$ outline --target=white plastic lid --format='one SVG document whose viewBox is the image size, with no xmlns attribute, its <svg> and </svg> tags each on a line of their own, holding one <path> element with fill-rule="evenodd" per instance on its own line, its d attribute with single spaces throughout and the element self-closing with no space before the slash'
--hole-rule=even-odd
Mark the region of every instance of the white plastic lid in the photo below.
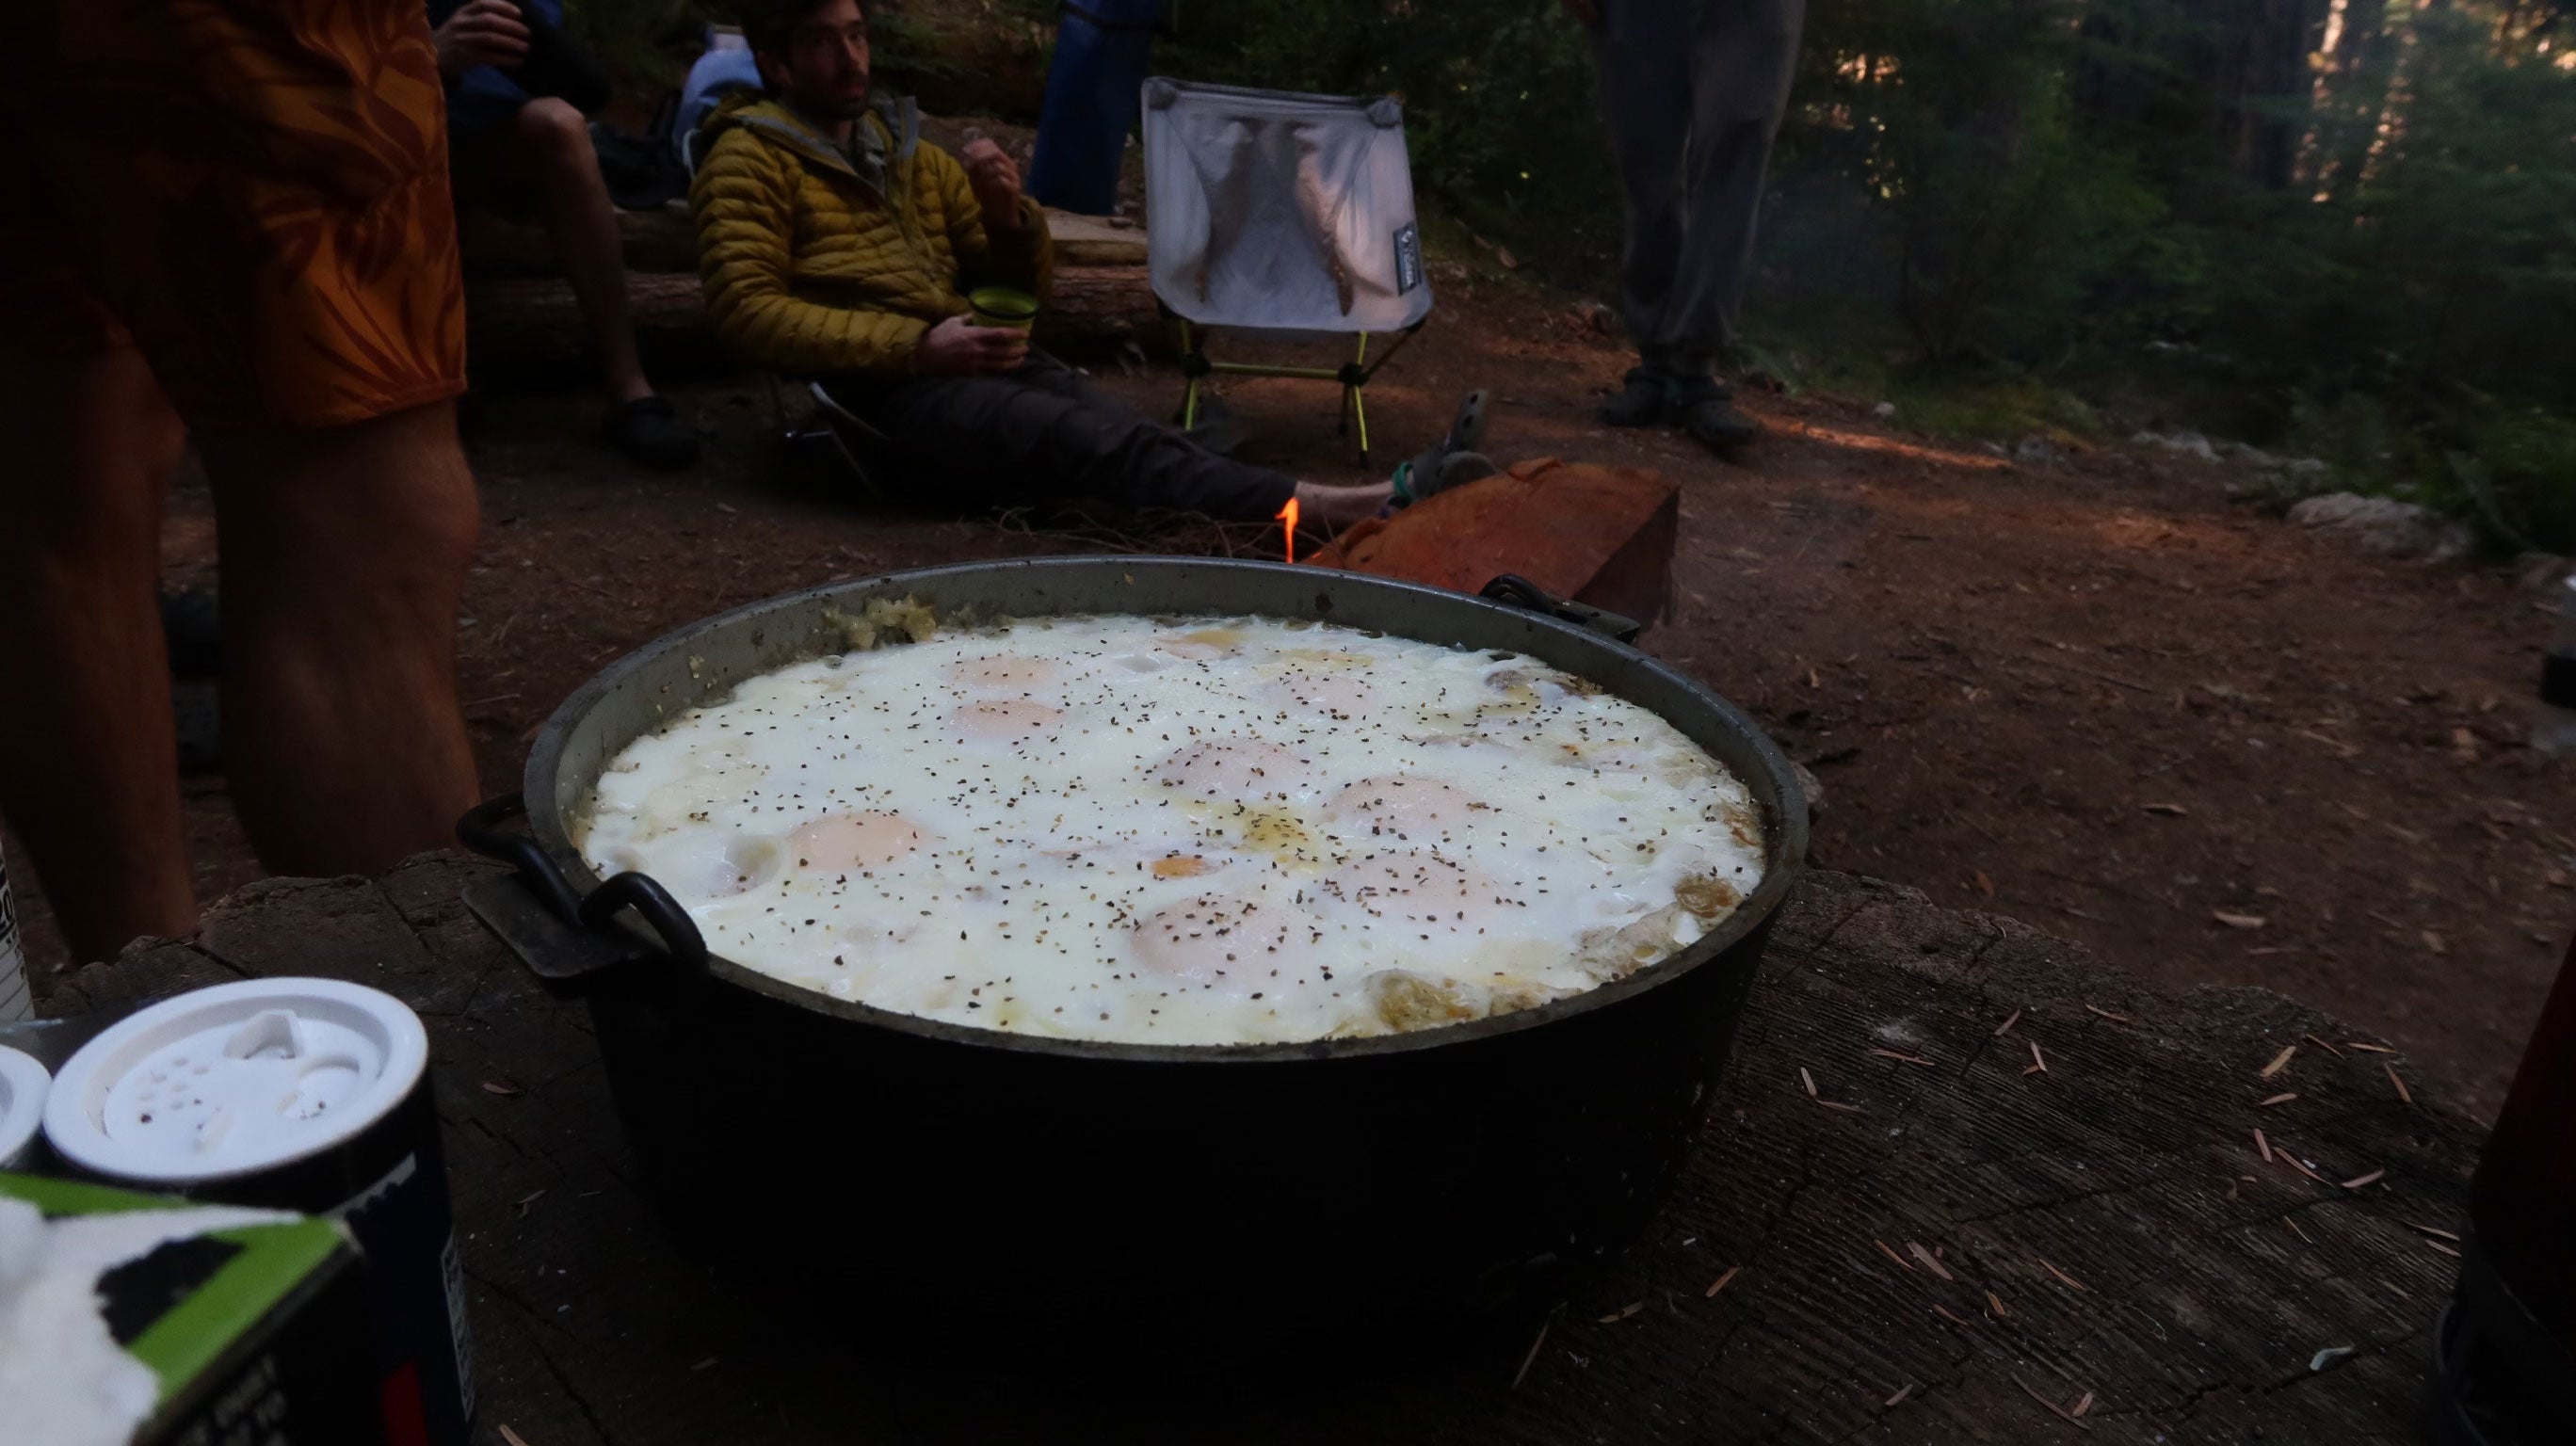
<svg viewBox="0 0 2576 1446">
<path fill-rule="evenodd" d="M 194 991 L 138 1011 L 98 1035 L 62 1066 L 44 1111 L 44 1130 L 55 1150 L 81 1168 L 130 1181 L 173 1185 L 226 1179 L 304 1159 L 348 1141 L 392 1110 L 411 1090 L 427 1064 L 427 1040 L 417 1016 L 392 996 L 361 986 L 322 978 L 255 979 Z"/>
<path fill-rule="evenodd" d="M 8 1168 L 27 1148 L 40 1126 L 51 1080 L 45 1068 L 31 1056 L 13 1049 L 0 1047 L 0 1169 Z"/>
</svg>

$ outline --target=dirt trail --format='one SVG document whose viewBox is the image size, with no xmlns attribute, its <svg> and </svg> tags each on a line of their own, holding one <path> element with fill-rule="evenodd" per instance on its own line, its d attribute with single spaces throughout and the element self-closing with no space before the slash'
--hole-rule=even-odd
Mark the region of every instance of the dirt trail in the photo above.
<svg viewBox="0 0 2576 1446">
<path fill-rule="evenodd" d="M 2227 500 L 2206 463 L 2094 453 L 2042 468 L 1908 437 L 1855 403 L 1753 397 L 1772 434 L 1742 467 L 1722 465 L 1674 434 L 1601 432 L 1587 414 L 1626 359 L 1552 300 L 1451 286 L 1431 327 L 1369 392 L 1381 467 L 1415 447 L 1471 384 L 1497 393 L 1492 449 L 1506 460 L 1549 454 L 1660 466 L 1685 482 L 1677 615 L 1645 641 L 1744 706 L 1827 786 L 1814 847 L 1820 861 L 1914 883 L 1941 901 L 2018 915 L 2165 983 L 2262 983 L 2331 1011 L 2412 1054 L 2481 1115 L 2495 1108 L 2576 912 L 2576 774 L 2518 746 L 2546 621 L 2505 572 L 2375 562 Z M 630 474 L 589 440 L 594 403 L 578 395 L 496 398 L 483 405 L 473 450 L 485 497 L 485 542 L 466 606 L 464 688 L 487 788 L 510 786 L 536 725 L 591 669 L 665 629 L 752 598 L 885 568 L 1085 546 L 1077 539 L 903 513 L 832 490 L 779 485 L 765 388 L 739 379 L 677 390 L 712 435 L 708 464 L 690 478 Z M 1330 388 L 1264 381 L 1228 389 L 1252 436 L 1244 456 L 1327 481 L 1366 476 L 1334 429 Z M 217 786 L 196 783 L 188 810 L 207 896 L 258 874 Z M 182 485 L 166 543 L 173 577 L 205 576 L 213 553 L 203 488 Z M 1175 378 L 1104 374 L 1103 387 L 1159 415 L 1177 398 Z M 40 901 L 28 905 L 39 964 L 61 957 Z"/>
</svg>

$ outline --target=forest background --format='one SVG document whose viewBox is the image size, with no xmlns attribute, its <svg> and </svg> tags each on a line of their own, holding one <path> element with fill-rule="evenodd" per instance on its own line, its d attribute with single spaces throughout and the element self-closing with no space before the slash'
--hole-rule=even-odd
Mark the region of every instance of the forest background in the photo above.
<svg viewBox="0 0 2576 1446">
<path fill-rule="evenodd" d="M 1807 9 L 1800 73 L 1775 153 L 1741 364 L 1791 389 L 1816 388 L 1893 400 L 1906 424 L 1941 435 L 2008 441 L 2036 433 L 2080 443 L 2138 427 L 2194 430 L 2330 463 L 2309 485 L 2380 492 L 2431 505 L 2471 523 L 2496 551 L 2576 552 L 2576 37 L 2555 0 L 1838 0 Z M 1612 298 L 1621 224 L 1586 32 L 1553 0 L 1177 0 L 1155 54 L 1161 72 L 1299 90 L 1396 94 L 1405 101 L 1418 187 L 1447 223 L 1446 245 L 1505 258 L 1532 281 Z M 882 0 L 874 6 L 880 69 L 896 81 L 988 98 L 992 114 L 1033 121 L 1055 8 L 1048 0 Z M 665 84 L 694 52 L 703 20 L 728 18 L 721 0 L 576 0 L 572 20 L 634 80 Z"/>
</svg>

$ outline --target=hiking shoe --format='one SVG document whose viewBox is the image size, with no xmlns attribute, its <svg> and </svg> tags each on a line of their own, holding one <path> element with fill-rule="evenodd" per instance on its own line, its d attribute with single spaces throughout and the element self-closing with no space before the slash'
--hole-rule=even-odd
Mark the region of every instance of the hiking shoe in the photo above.
<svg viewBox="0 0 2576 1446">
<path fill-rule="evenodd" d="M 1681 385 L 1671 403 L 1674 415 L 1689 435 L 1723 456 L 1730 456 L 1750 443 L 1759 435 L 1759 424 L 1732 404 L 1730 390 L 1712 379 L 1702 378 Z"/>
<path fill-rule="evenodd" d="M 1479 451 L 1487 429 L 1489 394 L 1481 388 L 1464 397 L 1444 438 L 1395 470 L 1393 505 L 1400 507 L 1448 488 L 1500 470 Z"/>
<path fill-rule="evenodd" d="M 1388 512 L 1400 510 L 1422 499 L 1468 482 L 1495 475 L 1501 470 L 1488 456 L 1474 452 L 1453 452 L 1445 455 L 1428 471 L 1422 470 L 1416 461 L 1401 465 L 1395 474 L 1393 493 L 1388 505 Z"/>
<path fill-rule="evenodd" d="M 1607 426 L 1631 428 L 1651 425 L 1670 418 L 1673 387 L 1671 378 L 1657 367 L 1638 366 L 1627 373 L 1621 390 L 1602 404 L 1597 413 L 1599 420 Z"/>
<path fill-rule="evenodd" d="M 695 430 L 682 422 L 672 404 L 658 395 L 650 395 L 613 407 L 603 426 L 603 438 L 627 459 L 641 466 L 658 470 L 682 470 L 693 466 L 699 458 L 700 442 Z"/>
<path fill-rule="evenodd" d="M 1445 441 L 1448 450 L 1462 452 L 1477 452 L 1482 450 L 1488 422 L 1489 393 L 1481 388 L 1472 391 L 1462 398 Z"/>
</svg>

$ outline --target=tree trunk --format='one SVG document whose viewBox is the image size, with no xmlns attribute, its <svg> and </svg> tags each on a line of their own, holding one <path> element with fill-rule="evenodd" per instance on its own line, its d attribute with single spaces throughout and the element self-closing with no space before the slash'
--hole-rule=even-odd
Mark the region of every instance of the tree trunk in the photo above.
<svg viewBox="0 0 2576 1446">
<path fill-rule="evenodd" d="M 2308 56 L 2316 46 L 2324 18 L 2319 0 L 2263 0 L 2246 34 L 2246 50 L 2235 105 L 2237 133 L 2237 170 L 2268 189 L 2285 189 L 2294 179 L 2305 118 L 2290 109 L 2307 91 Z"/>
</svg>

